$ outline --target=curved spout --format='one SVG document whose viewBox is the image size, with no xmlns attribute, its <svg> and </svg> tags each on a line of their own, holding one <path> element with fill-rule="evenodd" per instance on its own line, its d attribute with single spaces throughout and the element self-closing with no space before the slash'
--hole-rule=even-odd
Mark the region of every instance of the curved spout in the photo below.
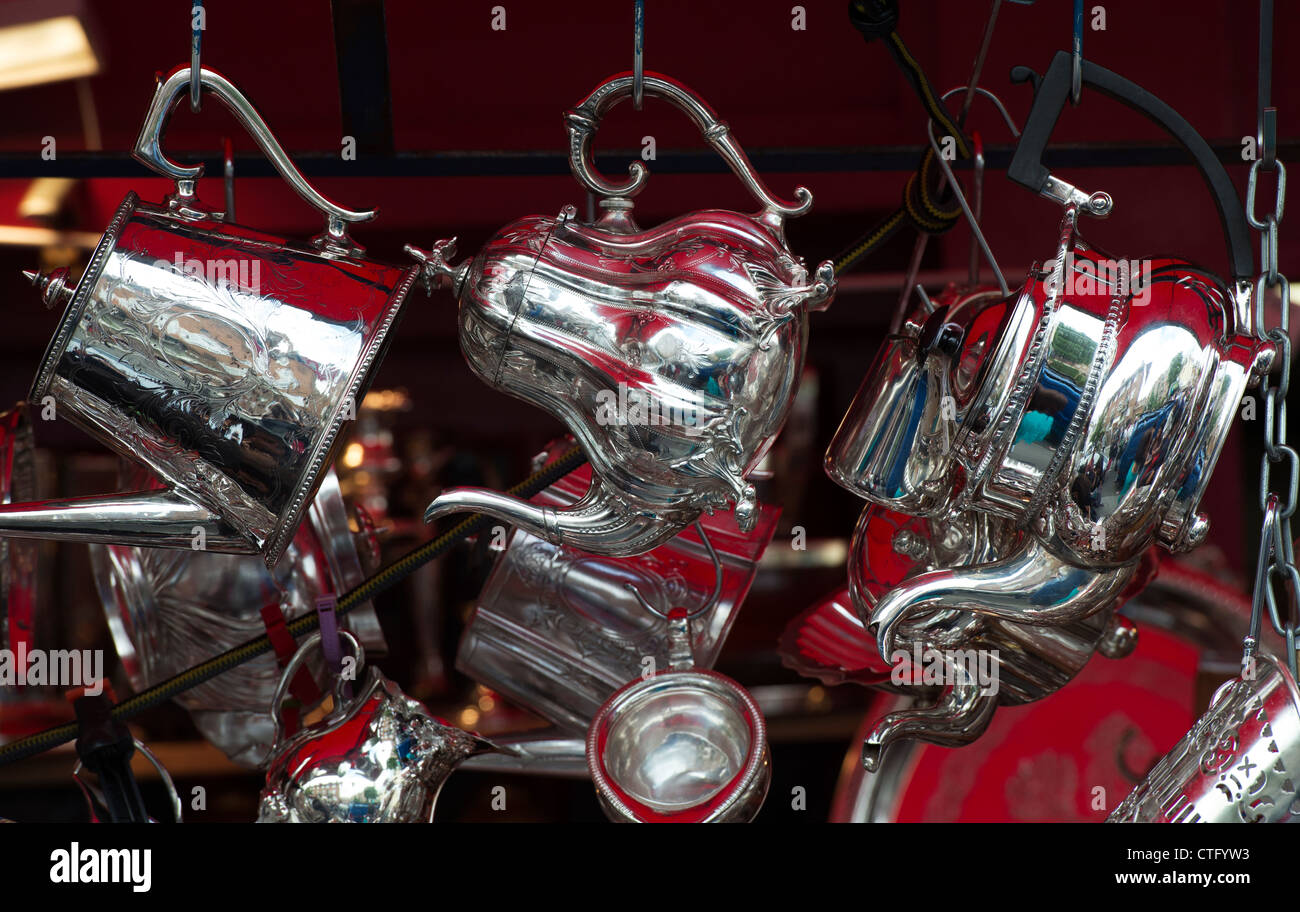
<svg viewBox="0 0 1300 912">
<path fill-rule="evenodd" d="M 493 490 L 481 488 L 452 488 L 443 492 L 428 507 L 424 517 L 427 524 L 443 516 L 465 512 L 481 513 L 519 527 L 556 545 L 567 545 L 596 554 L 619 557 L 639 555 L 659 546 L 681 532 L 695 517 L 686 513 L 669 518 L 647 511 L 636 511 L 613 495 L 597 478 L 593 478 L 588 490 L 581 500 L 567 508 L 557 508 L 535 504 Z"/>
<path fill-rule="evenodd" d="M 1109 569 L 1082 568 L 1067 563 L 1043 547 L 1038 540 L 1030 538 L 1019 552 L 1006 559 L 967 568 L 938 570 L 918 575 L 886 593 L 873 609 L 869 625 L 874 630 L 881 655 L 892 655 L 898 627 L 908 616 L 921 611 L 954 608 L 1030 626 L 1052 626 L 1082 619 L 1115 602 L 1138 567 L 1136 563 Z"/>
<path fill-rule="evenodd" d="M 992 719 L 998 704 L 997 696 L 982 693 L 980 686 L 975 682 L 959 680 L 946 688 L 938 702 L 932 707 L 903 710 L 886 715 L 876 724 L 863 743 L 862 762 L 868 773 L 879 769 L 884 751 L 892 742 L 912 738 L 947 747 L 957 747 L 974 741 L 986 730 Z"/>
<path fill-rule="evenodd" d="M 67 499 L 4 504 L 0 508 L 0 537 L 6 537 L 132 545 L 243 554 L 258 554 L 255 544 L 236 534 L 211 511 L 180 496 L 171 490 L 150 490 L 135 493 L 90 496 Z"/>
</svg>

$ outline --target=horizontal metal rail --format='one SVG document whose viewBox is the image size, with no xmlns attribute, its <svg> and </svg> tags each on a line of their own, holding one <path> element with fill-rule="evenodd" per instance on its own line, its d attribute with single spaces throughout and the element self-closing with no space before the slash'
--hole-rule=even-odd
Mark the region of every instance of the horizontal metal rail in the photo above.
<svg viewBox="0 0 1300 912">
<path fill-rule="evenodd" d="M 364 155 L 344 161 L 338 153 L 313 152 L 290 154 L 301 172 L 308 177 L 398 178 L 540 176 L 569 174 L 568 156 L 562 149 L 507 151 L 467 150 Z M 915 168 L 925 147 L 912 146 L 756 148 L 747 153 L 759 172 L 907 172 Z M 38 151 L 18 153 L 0 152 L 0 178 L 68 177 L 73 178 L 138 178 L 149 173 L 125 152 L 60 152 L 55 160 L 43 160 Z M 1186 152 L 1176 144 L 1060 144 L 1048 149 L 1044 162 L 1051 168 L 1120 167 L 1161 167 L 1193 164 Z M 698 174 L 725 173 L 728 166 L 708 148 L 661 150 L 650 168 L 660 173 Z M 236 177 L 276 177 L 273 166 L 258 153 L 248 152 L 234 156 Z M 1015 146 L 1008 144 L 985 147 L 986 168 L 999 169 L 1009 165 Z M 1240 142 L 1212 143 L 1213 150 L 1224 164 L 1243 164 Z M 607 169 L 621 171 L 640 150 L 613 150 L 599 156 Z M 225 160 L 214 151 L 202 158 L 208 175 L 222 175 Z M 1277 155 L 1285 160 L 1300 158 L 1300 141 L 1280 142 Z M 953 162 L 958 169 L 970 167 L 970 162 Z"/>
</svg>

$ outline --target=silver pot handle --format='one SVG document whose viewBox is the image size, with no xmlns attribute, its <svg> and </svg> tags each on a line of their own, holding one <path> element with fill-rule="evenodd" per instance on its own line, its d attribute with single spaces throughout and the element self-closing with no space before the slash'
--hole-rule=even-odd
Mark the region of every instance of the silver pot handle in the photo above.
<svg viewBox="0 0 1300 912">
<path fill-rule="evenodd" d="M 281 706 L 286 697 L 291 680 L 313 649 L 318 648 L 322 640 L 321 632 L 317 631 L 305 638 L 283 670 L 270 706 L 274 727 L 273 749 L 283 743 L 284 736 Z M 364 666 L 365 659 L 364 649 L 354 635 L 346 630 L 339 630 L 339 635 L 348 641 L 351 646 L 358 671 Z M 346 700 L 343 694 L 345 679 L 341 676 L 336 679 L 333 695 L 334 706 L 329 716 L 335 716 L 345 708 Z"/>
<path fill-rule="evenodd" d="M 357 255 L 364 251 L 348 236 L 347 223 L 368 221 L 376 217 L 378 210 L 355 211 L 344 208 L 326 198 L 310 185 L 290 159 L 249 100 L 223 76 L 209 68 L 201 68 L 199 79 L 201 86 L 219 98 L 251 135 L 279 173 L 300 197 L 326 216 L 326 231 L 311 241 L 315 246 L 335 252 Z M 191 74 L 190 66 L 182 66 L 173 70 L 157 87 L 132 153 L 133 157 L 154 171 L 176 182 L 176 199 L 183 204 L 195 199 L 195 184 L 204 172 L 204 165 L 183 166 L 167 157 L 161 150 L 161 136 L 172 112 L 182 97 L 188 96 Z"/>
<path fill-rule="evenodd" d="M 796 203 L 788 203 L 775 198 L 764 185 L 744 152 L 731 135 L 727 124 L 719 119 L 706 102 L 685 86 L 660 74 L 645 73 L 644 78 L 644 95 L 666 101 L 686 113 L 764 209 L 779 226 L 785 218 L 806 214 L 812 206 L 812 194 L 806 187 L 797 187 L 795 191 Z M 629 198 L 643 190 L 649 172 L 642 162 L 634 161 L 629 166 L 630 180 L 623 184 L 616 184 L 607 180 L 595 169 L 592 154 L 592 140 L 602 118 L 622 100 L 632 97 L 634 77 L 630 72 L 613 76 L 598 87 L 584 101 L 564 114 L 570 142 L 570 165 L 576 180 L 598 195 Z"/>
</svg>

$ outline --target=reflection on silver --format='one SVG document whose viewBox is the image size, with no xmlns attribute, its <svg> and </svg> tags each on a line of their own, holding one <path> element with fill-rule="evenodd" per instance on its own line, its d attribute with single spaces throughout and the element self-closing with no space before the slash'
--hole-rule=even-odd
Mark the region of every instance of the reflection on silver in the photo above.
<svg viewBox="0 0 1300 912">
<path fill-rule="evenodd" d="M 733 503 L 738 527 L 747 532 L 756 520 L 757 499 L 748 477 L 764 455 L 790 412 L 801 372 L 807 333 L 807 312 L 828 307 L 835 287 L 832 264 L 823 262 L 812 275 L 786 245 L 783 218 L 807 211 L 812 197 L 801 187 L 796 204 L 782 203 L 769 194 L 722 123 L 689 89 L 662 77 L 646 75 L 645 91 L 685 110 L 764 207 L 756 216 L 721 210 L 694 212 L 644 232 L 632 221 L 630 197 L 644 184 L 645 168 L 637 161 L 626 185 L 607 183 L 589 165 L 590 138 L 605 110 L 630 93 L 631 77 L 610 79 L 568 115 L 571 167 L 580 181 L 605 198 L 602 216 L 592 225 L 579 223 L 571 205 L 557 217 L 527 216 L 500 230 L 470 262 L 454 268 L 447 262 L 455 249 L 445 241 L 428 254 L 408 248 L 421 262 L 427 282 L 452 288 L 460 300 L 460 343 L 466 359 L 483 381 L 560 417 L 585 450 L 596 473 L 584 499 L 562 510 L 529 504 L 482 489 L 451 489 L 435 499 L 426 513 L 427 522 L 454 512 L 476 511 L 507 521 L 546 541 L 613 557 L 641 554 L 669 540 L 701 514 Z"/>
<path fill-rule="evenodd" d="M 330 460 L 340 427 L 363 396 L 417 271 L 368 261 L 333 228 L 348 210 L 330 211 L 329 242 L 299 244 L 224 222 L 222 214 L 204 211 L 193 196 L 193 176 L 173 175 L 157 148 L 157 134 L 180 95 L 181 71 L 159 87 L 141 142 L 153 152 L 140 160 L 178 180 L 178 192 L 156 207 L 127 194 L 70 299 L 33 384 L 31 402 L 52 397 L 59 413 L 122 455 L 148 466 L 170 486 L 164 492 L 0 507 L 0 534 L 190 549 L 201 533 L 206 550 L 260 554 L 271 567 L 288 546 Z M 204 70 L 204 84 L 235 108 L 263 149 L 299 192 L 319 206 L 330 205 L 303 181 L 247 100 L 225 81 Z M 67 297 L 65 282 L 43 282 L 47 301 Z"/>
<path fill-rule="evenodd" d="M 266 632 L 261 610 L 266 604 L 276 604 L 287 621 L 314 611 L 317 597 L 346 591 L 362 581 L 360 563 L 335 475 L 330 469 L 321 485 L 305 523 L 300 527 L 282 560 L 269 570 L 257 557 L 117 545 L 91 545 L 91 564 L 117 652 L 133 688 L 140 691 Z M 271 748 L 273 721 L 268 708 L 279 676 L 275 657 L 268 653 L 178 695 L 177 702 L 189 711 L 201 733 L 239 765 L 253 768 L 262 764 Z M 384 650 L 384 640 L 372 607 L 368 603 L 350 612 L 342 621 L 373 652 Z M 123 463 L 123 480 L 129 486 L 148 487 L 153 481 L 146 470 L 132 463 Z"/>
<path fill-rule="evenodd" d="M 1005 297 L 993 291 L 948 289 L 935 302 L 934 313 L 916 308 L 882 351 L 826 453 L 826 469 L 834 481 L 876 505 L 930 520 L 936 541 L 983 523 L 981 554 L 951 555 L 888 591 L 854 599 L 884 658 L 909 641 L 943 649 L 999 649 L 1005 703 L 1039 698 L 1067 682 L 1095 649 L 1115 658 L 1131 651 L 1135 635 L 1110 616 L 1141 578 L 1142 557 L 1156 543 L 1174 551 L 1188 550 L 1204 540 L 1209 520 L 1197 511 L 1243 392 L 1270 366 L 1275 348 L 1236 327 L 1233 296 L 1215 277 L 1181 260 L 1167 258 L 1123 264 L 1089 246 L 1076 233 L 1077 208 L 1067 207 L 1055 261 L 1034 267 L 1021 290 Z M 943 693 L 937 705 L 887 717 L 868 738 L 863 757 L 871 769 L 888 741 L 909 735 L 944 744 L 968 742 L 987 726 L 992 702 L 961 683 Z M 860 546 L 850 560 L 851 574 L 863 565 Z"/>
<path fill-rule="evenodd" d="M 719 571 L 693 528 L 644 555 L 616 558 L 560 547 L 516 529 L 483 589 L 458 649 L 457 669 L 507 699 L 570 732 L 586 732 L 593 716 L 614 691 L 641 674 L 647 656 L 662 666 L 670 660 L 665 616 L 674 606 L 701 613 L 692 621 L 692 649 L 700 668 L 712 667 L 754 578 L 758 562 L 774 533 L 779 510 L 761 504 L 753 531 L 741 534 L 726 513 L 704 518 L 701 523 L 718 555 L 722 586 L 710 607 Z M 580 498 L 589 485 L 590 469 L 583 468 L 563 478 L 534 498 L 537 503 L 560 509 Z M 650 611 L 639 602 L 638 595 L 651 605 Z"/>
<path fill-rule="evenodd" d="M 1214 695 L 1209 708 L 1183 740 L 1178 743 L 1112 813 L 1107 822 L 1281 822 L 1300 818 L 1297 788 L 1300 770 L 1300 691 L 1285 664 L 1266 654 L 1257 655 L 1251 678 L 1240 677 L 1224 684 Z"/>
<path fill-rule="evenodd" d="M 268 766 L 257 822 L 274 823 L 313 823 L 317 822 L 398 823 L 431 822 L 440 788 L 458 764 L 470 755 L 496 749 L 493 744 L 473 734 L 440 722 L 373 667 L 368 667 L 355 697 L 348 702 L 336 686 L 333 709 L 327 718 L 285 739 L 278 738 Z M 319 632 L 304 640 L 293 660 L 286 665 L 272 704 L 278 727 L 279 705 L 287 691 L 289 681 L 311 651 L 320 647 Z M 358 668 L 364 659 L 357 654 Z"/>
<path fill-rule="evenodd" d="M 692 668 L 689 625 L 684 611 L 676 611 L 669 620 L 671 665 L 666 669 L 629 684 L 611 696 L 591 723 L 586 744 L 588 767 L 603 810 L 615 822 L 748 822 L 759 812 L 771 780 L 770 758 L 762 713 L 747 692 L 731 679 L 714 672 Z"/>
</svg>

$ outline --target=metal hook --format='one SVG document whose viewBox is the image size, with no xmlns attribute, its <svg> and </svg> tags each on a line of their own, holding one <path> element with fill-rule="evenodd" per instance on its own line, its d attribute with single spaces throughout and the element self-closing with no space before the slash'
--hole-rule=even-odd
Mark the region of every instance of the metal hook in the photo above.
<svg viewBox="0 0 1300 912">
<path fill-rule="evenodd" d="M 712 610 L 717 604 L 721 596 L 723 585 L 723 571 L 721 561 L 698 518 L 693 524 L 696 531 L 706 548 L 715 569 L 715 582 L 714 589 L 710 597 L 702 607 L 685 615 L 687 621 L 692 620 Z M 624 588 L 634 596 L 643 608 L 664 619 L 669 619 L 669 615 L 650 604 L 633 583 L 625 583 Z"/>
<path fill-rule="evenodd" d="M 190 106 L 193 113 L 199 113 L 201 109 L 201 85 L 200 81 L 201 61 L 201 41 L 205 17 L 202 0 L 192 0 L 191 13 L 191 31 L 190 54 L 191 63 L 190 96 Z"/>
<path fill-rule="evenodd" d="M 641 112 L 644 94 L 644 0 L 634 0 L 634 47 L 632 100 L 635 111 Z"/>
<path fill-rule="evenodd" d="M 1071 100 L 1073 105 L 1078 105 L 1081 97 L 1081 76 L 1083 25 L 1083 0 L 1074 0 L 1073 24 L 1072 63 L 1071 90 Z"/>
<path fill-rule="evenodd" d="M 976 241 L 993 271 L 999 287 L 1004 296 L 1009 294 L 1009 288 L 983 233 L 980 227 L 977 215 L 971 208 L 949 164 L 939 148 L 934 132 L 934 123 L 931 119 L 927 124 L 927 131 L 931 147 L 947 181 L 957 199 L 970 226 Z M 1019 138 L 1020 131 L 998 97 L 993 93 L 976 85 L 973 92 L 987 98 L 994 103 L 1014 138 Z M 960 86 L 949 90 L 940 97 L 944 102 L 955 93 L 969 90 L 968 86 Z"/>
</svg>

